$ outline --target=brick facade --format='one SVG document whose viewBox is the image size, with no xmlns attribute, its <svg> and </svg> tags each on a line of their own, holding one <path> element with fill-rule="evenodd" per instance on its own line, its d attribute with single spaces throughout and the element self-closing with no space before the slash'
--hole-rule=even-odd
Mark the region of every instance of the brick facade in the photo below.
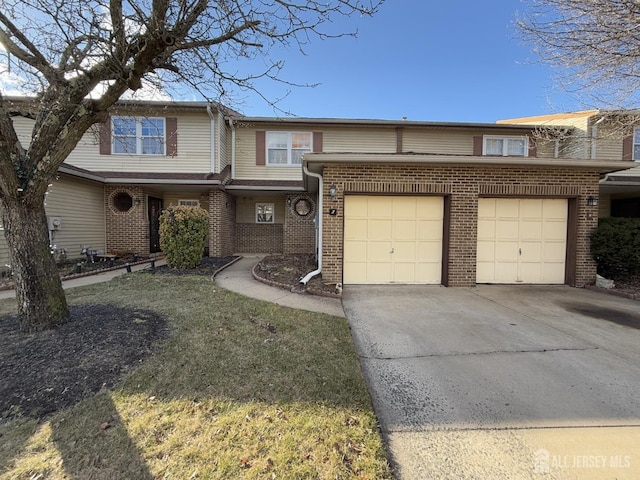
<svg viewBox="0 0 640 480">
<path fill-rule="evenodd" d="M 315 223 L 314 220 L 317 206 L 314 197 L 307 195 L 288 195 L 283 234 L 283 253 L 288 254 L 311 253 L 315 253 L 316 235 Z M 305 216 L 299 215 L 293 210 L 297 200 L 306 199 L 314 208 Z"/>
<path fill-rule="evenodd" d="M 440 195 L 446 197 L 448 230 L 448 255 L 444 258 L 446 277 L 442 279 L 444 285 L 466 287 L 475 285 L 476 265 L 478 197 L 553 197 L 570 199 L 569 231 L 575 232 L 568 237 L 567 271 L 574 273 L 568 283 L 581 287 L 595 279 L 596 266 L 590 254 L 589 237 L 591 232 L 597 225 L 597 206 L 587 206 L 586 197 L 598 195 L 599 172 L 593 170 L 543 167 L 531 167 L 526 169 L 515 167 L 471 166 L 433 166 L 410 164 L 404 165 L 374 164 L 365 166 L 350 164 L 326 164 L 324 168 L 324 193 L 325 199 L 323 217 L 323 280 L 330 283 L 342 282 L 343 250 L 344 195 L 350 193 Z M 332 201 L 328 196 L 328 189 L 331 184 L 336 185 L 338 194 Z M 337 208 L 337 216 L 328 215 L 329 208 Z M 571 205 L 575 206 L 573 216 Z"/>
<path fill-rule="evenodd" d="M 139 186 L 107 186 L 105 188 L 105 212 L 106 234 L 106 245 L 107 251 L 127 251 L 144 255 L 148 255 L 150 251 L 149 236 L 149 223 L 147 219 L 143 188 Z M 131 208 L 127 211 L 118 211 L 113 202 L 115 196 L 120 193 L 129 194 L 133 200 Z"/>
<path fill-rule="evenodd" d="M 235 229 L 236 207 L 235 198 L 222 190 L 214 189 L 209 192 L 209 256 L 216 257 L 223 257 L 233 254 L 235 250 Z"/>
<path fill-rule="evenodd" d="M 283 231 L 284 229 L 282 224 L 261 224 L 239 223 L 235 225 L 235 251 L 242 253 L 283 253 Z"/>
</svg>

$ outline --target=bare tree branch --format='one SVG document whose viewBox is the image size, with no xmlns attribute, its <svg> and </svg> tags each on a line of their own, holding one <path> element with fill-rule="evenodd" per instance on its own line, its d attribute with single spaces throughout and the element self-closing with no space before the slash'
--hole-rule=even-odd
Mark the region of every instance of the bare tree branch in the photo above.
<svg viewBox="0 0 640 480">
<path fill-rule="evenodd" d="M 638 103 L 640 88 L 640 2 L 633 0 L 531 0 L 529 10 L 518 18 L 517 25 L 525 40 L 533 45 L 534 50 L 541 60 L 558 68 L 560 82 L 563 88 L 578 95 L 585 103 L 615 109 L 635 107 Z"/>
</svg>

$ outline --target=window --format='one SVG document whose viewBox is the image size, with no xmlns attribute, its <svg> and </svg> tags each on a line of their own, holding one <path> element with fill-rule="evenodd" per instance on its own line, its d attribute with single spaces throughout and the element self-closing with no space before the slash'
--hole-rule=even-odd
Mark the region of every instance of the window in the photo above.
<svg viewBox="0 0 640 480">
<path fill-rule="evenodd" d="M 633 160 L 636 161 L 640 161 L 640 128 L 635 128 L 634 130 L 633 143 Z"/>
<path fill-rule="evenodd" d="M 494 156 L 516 156 L 527 157 L 529 145 L 528 137 L 510 137 L 488 136 L 484 136 L 483 149 L 483 155 Z"/>
<path fill-rule="evenodd" d="M 267 159 L 267 165 L 301 165 L 301 160 L 304 153 L 312 151 L 312 132 L 267 132 L 266 137 Z"/>
<path fill-rule="evenodd" d="M 146 155 L 165 155 L 165 118 L 133 117 L 114 117 L 112 120 L 112 130 L 113 134 L 112 153 L 117 154 Z"/>
<path fill-rule="evenodd" d="M 191 199 L 182 199 L 178 200 L 178 206 L 200 207 L 200 203 L 199 200 Z"/>
<path fill-rule="evenodd" d="M 256 223 L 274 223 L 274 203 L 257 203 L 256 206 Z"/>
</svg>

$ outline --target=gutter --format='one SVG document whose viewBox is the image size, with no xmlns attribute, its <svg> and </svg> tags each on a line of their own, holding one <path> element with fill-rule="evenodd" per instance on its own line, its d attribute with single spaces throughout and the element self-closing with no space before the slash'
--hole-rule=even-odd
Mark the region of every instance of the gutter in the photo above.
<svg viewBox="0 0 640 480">
<path fill-rule="evenodd" d="M 206 108 L 208 115 L 210 119 L 210 164 L 211 172 L 218 173 L 219 171 L 216 166 L 215 143 L 215 120 L 210 104 L 207 104 Z"/>
<path fill-rule="evenodd" d="M 228 121 L 231 131 L 231 177 L 232 181 L 236 176 L 235 174 L 236 160 L 236 131 L 233 123 L 233 119 L 230 117 L 228 117 Z"/>
<path fill-rule="evenodd" d="M 322 252 L 323 240 L 322 235 L 323 219 L 323 179 L 322 175 L 309 171 L 305 162 L 303 165 L 303 172 L 307 175 L 317 178 L 319 182 L 318 201 L 317 213 L 318 217 L 317 227 L 318 231 L 316 238 L 317 244 L 317 258 L 318 268 L 304 276 L 300 281 L 301 284 L 306 285 L 309 280 L 322 272 Z"/>
</svg>

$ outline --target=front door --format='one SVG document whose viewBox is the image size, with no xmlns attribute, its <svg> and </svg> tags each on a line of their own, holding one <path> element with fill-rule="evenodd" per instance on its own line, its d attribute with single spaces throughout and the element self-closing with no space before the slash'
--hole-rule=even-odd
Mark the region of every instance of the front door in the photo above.
<svg viewBox="0 0 640 480">
<path fill-rule="evenodd" d="M 161 251 L 160 246 L 159 218 L 162 211 L 162 199 L 149 196 L 148 201 L 149 234 L 150 248 L 150 253 L 157 253 Z"/>
</svg>

